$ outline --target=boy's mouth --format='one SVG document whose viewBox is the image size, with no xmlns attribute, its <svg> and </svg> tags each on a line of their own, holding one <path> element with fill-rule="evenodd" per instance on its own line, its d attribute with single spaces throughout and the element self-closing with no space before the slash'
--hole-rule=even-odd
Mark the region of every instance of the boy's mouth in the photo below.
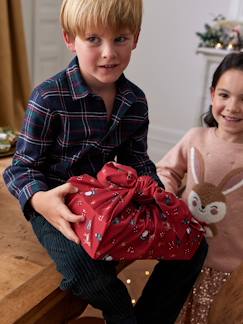
<svg viewBox="0 0 243 324">
<path fill-rule="evenodd" d="M 118 66 L 118 64 L 107 64 L 103 65 L 98 66 L 101 68 L 110 69 L 114 68 Z"/>
</svg>

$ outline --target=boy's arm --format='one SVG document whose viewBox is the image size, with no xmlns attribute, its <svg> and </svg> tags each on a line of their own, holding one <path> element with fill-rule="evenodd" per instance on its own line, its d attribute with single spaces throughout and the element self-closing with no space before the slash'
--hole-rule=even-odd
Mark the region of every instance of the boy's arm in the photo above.
<svg viewBox="0 0 243 324">
<path fill-rule="evenodd" d="M 60 185 L 55 188 L 49 188 L 45 178 L 45 172 L 48 172 L 49 164 L 48 158 L 53 142 L 58 138 L 54 128 L 58 125 L 55 115 L 47 108 L 52 106 L 45 100 L 36 89 L 29 101 L 27 109 L 23 128 L 17 142 L 16 152 L 13 158 L 12 165 L 5 170 L 3 176 L 9 190 L 19 201 L 26 218 L 29 219 L 33 213 L 33 209 L 40 214 L 66 237 L 74 242 L 79 243 L 79 239 L 71 227 L 70 222 L 76 222 L 84 220 L 82 216 L 74 215 L 66 206 L 64 202 L 66 194 L 77 192 L 76 188 L 69 184 Z"/>
<path fill-rule="evenodd" d="M 45 179 L 44 171 L 47 166 L 48 148 L 53 144 L 52 135 L 52 130 L 54 126 L 55 118 L 50 112 L 40 94 L 36 89 L 33 93 L 29 101 L 25 116 L 24 124 L 18 139 L 16 147 L 16 152 L 13 158 L 12 165 L 5 170 L 3 176 L 6 184 L 9 190 L 19 201 L 23 210 L 24 210 L 26 204 L 33 195 L 35 193 L 39 191 L 45 191 L 49 189 Z"/>
</svg>

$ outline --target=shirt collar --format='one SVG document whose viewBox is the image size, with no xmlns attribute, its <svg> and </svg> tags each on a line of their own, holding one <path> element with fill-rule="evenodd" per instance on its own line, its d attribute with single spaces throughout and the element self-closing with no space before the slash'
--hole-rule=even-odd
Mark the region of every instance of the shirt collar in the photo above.
<svg viewBox="0 0 243 324">
<path fill-rule="evenodd" d="M 80 72 L 80 70 L 77 56 L 75 56 L 70 63 L 66 71 L 67 76 L 69 85 L 73 100 L 77 100 L 85 97 L 90 94 L 91 94 L 91 90 L 90 90 Z M 136 97 L 129 83 L 124 74 L 123 73 L 117 81 L 118 91 L 119 95 L 126 97 L 126 99 L 132 103 L 133 101 L 134 103 Z"/>
<path fill-rule="evenodd" d="M 80 72 L 79 64 L 78 62 L 78 58 L 75 56 L 71 62 L 66 70 L 67 77 L 71 92 L 73 100 L 77 100 L 86 96 L 90 93 L 90 90 L 87 85 Z"/>
</svg>

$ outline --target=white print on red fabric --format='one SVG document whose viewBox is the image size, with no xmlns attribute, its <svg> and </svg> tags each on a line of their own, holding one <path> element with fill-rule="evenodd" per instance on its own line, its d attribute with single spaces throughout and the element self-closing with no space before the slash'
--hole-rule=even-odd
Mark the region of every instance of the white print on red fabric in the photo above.
<svg viewBox="0 0 243 324">
<path fill-rule="evenodd" d="M 160 259 L 190 259 L 198 248 L 204 233 L 203 227 L 194 219 L 184 201 L 160 188 L 156 182 L 149 176 L 138 176 L 135 169 L 109 161 L 98 174 L 96 179 L 88 175 L 83 175 L 79 177 L 72 177 L 69 181 L 80 191 L 67 197 L 67 203 L 71 211 L 76 214 L 85 213 L 85 222 L 75 223 L 72 226 L 79 237 L 84 248 L 90 256 L 96 259 L 111 260 Z"/>
</svg>

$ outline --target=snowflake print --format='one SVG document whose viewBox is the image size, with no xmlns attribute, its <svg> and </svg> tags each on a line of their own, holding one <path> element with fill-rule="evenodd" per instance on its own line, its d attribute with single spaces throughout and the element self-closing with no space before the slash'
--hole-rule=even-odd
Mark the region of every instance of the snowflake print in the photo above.
<svg viewBox="0 0 243 324">
<path fill-rule="evenodd" d="M 92 220 L 89 220 L 86 226 L 86 228 L 89 232 L 90 231 L 92 224 Z"/>
<path fill-rule="evenodd" d="M 120 224 L 120 220 L 119 217 L 115 217 L 112 221 L 113 224 Z"/>
<path fill-rule="evenodd" d="M 91 246 L 90 237 L 90 233 L 84 233 L 84 239 L 83 244 L 85 244 L 89 246 L 90 247 Z"/>
<path fill-rule="evenodd" d="M 127 252 L 133 254 L 134 252 L 134 248 L 131 246 L 129 246 L 127 250 Z"/>
<path fill-rule="evenodd" d="M 145 240 L 149 238 L 149 232 L 150 231 L 146 230 L 141 234 L 140 238 L 141 240 Z"/>
<path fill-rule="evenodd" d="M 97 194 L 96 193 L 95 189 L 91 189 L 90 191 L 84 192 L 84 195 L 89 197 L 90 196 Z"/>
<path fill-rule="evenodd" d="M 99 242 L 100 241 L 102 240 L 102 234 L 98 233 L 95 233 L 95 236 Z"/>
<path fill-rule="evenodd" d="M 110 255 L 107 255 L 103 257 L 103 260 L 108 261 L 112 261 L 113 259 L 114 258 Z"/>
</svg>

